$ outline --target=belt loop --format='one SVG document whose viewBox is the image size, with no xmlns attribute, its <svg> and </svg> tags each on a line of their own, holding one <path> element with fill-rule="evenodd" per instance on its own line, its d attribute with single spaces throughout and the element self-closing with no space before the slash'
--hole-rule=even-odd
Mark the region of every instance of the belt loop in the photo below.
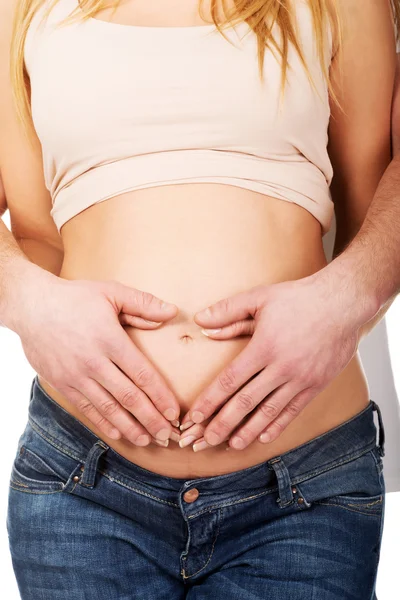
<svg viewBox="0 0 400 600">
<path fill-rule="evenodd" d="M 371 401 L 373 406 L 373 410 L 377 411 L 379 426 L 379 443 L 378 441 L 380 454 L 382 457 L 385 455 L 385 451 L 384 447 L 385 443 L 385 433 L 382 416 L 380 408 L 377 403 L 375 403 L 372 399 Z"/>
<path fill-rule="evenodd" d="M 86 458 L 84 465 L 83 473 L 80 482 L 80 484 L 88 488 L 93 488 L 95 484 L 95 480 L 97 469 L 98 464 L 100 456 L 110 448 L 101 440 L 97 440 L 90 450 Z"/>
<path fill-rule="evenodd" d="M 275 472 L 278 483 L 279 493 L 279 498 L 276 500 L 279 504 L 280 508 L 286 507 L 294 501 L 291 482 L 289 473 L 284 463 L 280 457 L 277 457 L 267 462 L 272 466 L 272 467 Z"/>
</svg>

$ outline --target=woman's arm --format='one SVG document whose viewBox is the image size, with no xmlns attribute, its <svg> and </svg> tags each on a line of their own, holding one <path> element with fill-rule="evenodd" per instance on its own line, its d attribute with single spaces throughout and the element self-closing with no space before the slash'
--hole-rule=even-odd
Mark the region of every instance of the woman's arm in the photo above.
<svg viewBox="0 0 400 600">
<path fill-rule="evenodd" d="M 337 230 L 332 262 L 321 275 L 336 281 L 342 290 L 346 290 L 350 300 L 354 297 L 353 310 L 365 312 L 365 322 L 359 329 L 359 339 L 368 334 L 388 310 L 400 288 L 398 253 L 400 218 L 398 195 L 400 179 L 400 161 L 396 155 L 390 166 L 391 152 L 391 106 L 393 102 L 393 117 L 400 113 L 400 77 L 398 72 L 393 95 L 396 66 L 394 31 L 389 0 L 377 3 L 372 0 L 355 0 L 341 0 L 341 9 L 345 30 L 345 41 L 341 55 L 335 57 L 331 71 L 337 95 L 343 108 L 343 112 L 333 103 L 328 146 L 335 173 L 331 187 L 335 208 Z M 393 122 L 394 133 L 400 128 L 394 117 Z M 394 136 L 393 149 L 399 146 L 398 139 Z"/>
<path fill-rule="evenodd" d="M 15 2 L 9 0 L 1 5 L 2 19 L 0 46 L 0 78 L 1 83 L 0 106 L 0 154 L 1 188 L 3 192 L 3 207 L 9 209 L 11 228 L 14 238 L 21 249 L 30 261 L 55 274 L 59 274 L 63 258 L 63 247 L 62 240 L 50 215 L 51 199 L 44 183 L 40 143 L 36 135 L 30 144 L 17 119 L 13 103 L 9 78 L 9 51 L 12 19 Z"/>
<path fill-rule="evenodd" d="M 343 46 L 333 59 L 330 71 L 331 80 L 341 108 L 331 101 L 331 114 L 328 149 L 334 170 L 331 192 L 335 207 L 336 233 L 334 256 L 340 253 L 358 232 L 364 220 L 381 178 L 391 159 L 390 121 L 396 62 L 394 29 L 390 0 L 339 0 L 338 4 L 343 26 Z"/>
<path fill-rule="evenodd" d="M 60 273 L 64 254 L 62 248 L 58 243 L 54 244 L 47 243 L 41 239 L 18 237 L 17 232 L 14 228 L 13 236 L 19 247 L 31 262 L 48 271 L 56 275 Z M 4 187 L 1 176 L 0 177 L 0 217 L 2 217 L 8 208 L 7 200 Z M 11 223 L 14 223 L 13 218 Z"/>
</svg>

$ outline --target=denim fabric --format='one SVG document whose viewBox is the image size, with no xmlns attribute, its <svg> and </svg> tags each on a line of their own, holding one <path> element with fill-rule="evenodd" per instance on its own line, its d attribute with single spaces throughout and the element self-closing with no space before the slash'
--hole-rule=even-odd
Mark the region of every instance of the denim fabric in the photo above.
<svg viewBox="0 0 400 600">
<path fill-rule="evenodd" d="M 385 488 L 383 473 L 384 431 L 379 406 L 371 400 L 366 408 L 344 423 L 300 446 L 255 466 L 223 475 L 190 479 L 166 477 L 138 466 L 117 453 L 47 395 L 35 377 L 32 384 L 28 422 L 19 440 L 10 480 L 7 524 L 12 562 L 22 600 L 178 600 L 182 599 L 243 600 L 374 600 L 384 516 Z M 378 428 L 374 421 L 374 410 L 378 417 Z"/>
</svg>

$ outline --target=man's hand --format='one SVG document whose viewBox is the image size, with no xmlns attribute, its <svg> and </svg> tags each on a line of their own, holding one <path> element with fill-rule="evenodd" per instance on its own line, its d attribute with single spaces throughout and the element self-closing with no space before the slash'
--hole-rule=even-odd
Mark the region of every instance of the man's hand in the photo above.
<svg viewBox="0 0 400 600">
<path fill-rule="evenodd" d="M 178 310 L 174 304 L 165 304 L 152 294 L 133 289 L 116 282 L 104 282 L 80 280 L 70 281 L 56 277 L 24 261 L 28 266 L 19 277 L 23 287 L 17 297 L 9 298 L 6 309 L 6 325 L 20 336 L 25 355 L 36 372 L 77 407 L 93 424 L 109 437 L 117 439 L 122 435 L 136 445 L 145 446 L 152 441 L 148 433 L 164 445 L 171 436 L 175 441 L 180 433 L 171 426 L 178 424 L 180 409 L 178 402 L 162 377 L 147 358 L 139 351 L 122 326 L 122 322 L 142 328 L 152 329 L 176 316 Z M 149 319 L 154 323 L 146 323 L 143 319 Z"/>
<path fill-rule="evenodd" d="M 323 269 L 315 274 L 296 281 L 290 281 L 269 285 L 260 285 L 250 290 L 220 301 L 194 316 L 195 322 L 208 330 L 208 335 L 215 340 L 224 340 L 241 335 L 252 335 L 251 340 L 235 359 L 229 364 L 200 395 L 182 420 L 180 446 L 188 435 L 196 436 L 195 451 L 219 444 L 230 436 L 229 446 L 239 449 L 245 448 L 258 437 L 262 443 L 275 440 L 304 407 L 342 371 L 357 351 L 359 338 L 358 329 L 373 316 L 375 308 L 356 303 L 356 291 L 350 286 L 341 287 L 341 281 Z M 218 411 L 217 415 L 205 426 L 198 425 Z M 209 329 L 222 328 L 217 332 Z"/>
</svg>

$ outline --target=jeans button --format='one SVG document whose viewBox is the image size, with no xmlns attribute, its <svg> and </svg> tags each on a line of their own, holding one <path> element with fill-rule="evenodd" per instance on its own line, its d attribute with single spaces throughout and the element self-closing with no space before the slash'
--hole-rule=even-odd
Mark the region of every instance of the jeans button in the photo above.
<svg viewBox="0 0 400 600">
<path fill-rule="evenodd" d="M 199 496 L 199 492 L 197 488 L 192 488 L 184 493 L 183 496 L 184 501 L 188 503 L 194 502 L 198 497 Z"/>
</svg>

